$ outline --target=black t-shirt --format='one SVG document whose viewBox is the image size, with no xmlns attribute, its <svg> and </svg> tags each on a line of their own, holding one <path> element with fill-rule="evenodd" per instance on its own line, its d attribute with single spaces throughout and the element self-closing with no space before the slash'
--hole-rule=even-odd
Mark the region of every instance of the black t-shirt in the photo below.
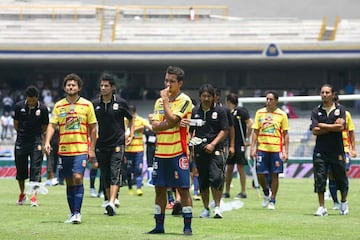
<svg viewBox="0 0 360 240">
<path fill-rule="evenodd" d="M 212 142 L 216 137 L 221 130 L 228 130 L 229 126 L 228 117 L 227 119 L 227 114 L 224 108 L 217 105 L 212 107 L 209 111 L 204 112 L 200 105 L 193 108 L 191 119 L 197 119 L 204 120 L 205 124 L 202 126 L 193 127 L 195 126 L 190 127 L 191 134 L 195 129 L 195 136 L 201 138 L 206 138 L 208 143 Z M 221 145 L 217 147 L 222 147 Z"/>
<path fill-rule="evenodd" d="M 316 136 L 316 144 L 313 152 L 320 152 L 339 153 L 343 153 L 344 149 L 342 136 L 342 132 L 330 132 L 325 134 Z M 333 124 L 338 118 L 342 118 L 346 121 L 346 111 L 343 105 L 337 104 L 335 109 L 333 109 L 327 116 L 326 110 L 320 105 L 312 110 L 311 120 L 312 122 L 310 128 L 311 130 L 316 127 L 318 123 L 322 123 Z"/>
<path fill-rule="evenodd" d="M 29 108 L 25 101 L 21 101 L 16 104 L 15 108 L 15 112 L 14 119 L 18 121 L 18 126 L 17 137 L 16 142 L 18 143 L 41 142 L 43 133 L 43 127 L 49 124 L 49 115 L 47 107 L 39 102 L 38 102 L 37 106 L 33 108 Z"/>
<path fill-rule="evenodd" d="M 125 143 L 125 127 L 124 118 L 130 119 L 128 120 L 131 121 L 133 117 L 129 109 L 127 101 L 115 95 L 114 95 L 110 103 L 104 103 L 101 97 L 93 101 L 94 108 L 98 123 L 98 138 L 96 144 L 96 148 L 100 148 L 111 149 L 117 146 L 124 145 Z"/>
<path fill-rule="evenodd" d="M 250 119 L 250 115 L 247 109 L 243 107 L 236 107 L 232 112 L 232 117 L 234 122 L 235 136 L 235 149 L 236 153 L 241 151 L 241 147 L 244 146 L 245 141 L 247 132 L 247 126 L 246 121 Z M 240 125 L 241 123 L 241 127 L 240 129 Z M 242 138 L 244 137 L 245 139 Z"/>
</svg>

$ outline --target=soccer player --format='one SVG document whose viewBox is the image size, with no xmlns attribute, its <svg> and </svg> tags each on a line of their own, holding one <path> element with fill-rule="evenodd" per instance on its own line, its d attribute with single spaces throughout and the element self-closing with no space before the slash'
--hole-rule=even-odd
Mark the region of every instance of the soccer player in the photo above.
<svg viewBox="0 0 360 240">
<path fill-rule="evenodd" d="M 320 94 L 323 103 L 313 109 L 311 115 L 311 124 L 310 128 L 316 137 L 316 143 L 314 148 L 313 157 L 314 185 L 314 189 L 318 196 L 319 207 L 314 214 L 316 216 L 324 216 L 328 215 L 327 209 L 325 207 L 324 195 L 326 187 L 327 176 L 329 167 L 336 182 L 336 186 L 340 190 L 341 194 L 340 214 L 345 215 L 349 213 L 347 198 L 348 189 L 345 158 L 342 132 L 345 128 L 346 124 L 346 111 L 343 106 L 334 102 L 334 90 L 332 86 L 328 84 L 324 84 L 321 88 Z"/>
<path fill-rule="evenodd" d="M 214 213 L 214 218 L 221 218 L 223 217 L 220 210 L 220 203 L 225 180 L 224 173 L 224 165 L 225 163 L 223 142 L 228 133 L 229 129 L 227 114 L 224 108 L 215 103 L 215 88 L 210 84 L 204 84 L 199 88 L 200 105 L 193 108 L 191 118 L 200 122 L 204 121 L 203 123 L 196 126 L 191 126 L 190 129 L 192 136 L 202 140 L 202 143 L 194 146 L 194 156 L 199 175 L 200 192 L 204 209 L 202 211 L 200 215 L 201 218 L 206 218 L 210 217 L 209 203 L 210 187 L 215 204 Z"/>
<path fill-rule="evenodd" d="M 136 186 L 137 190 L 136 191 L 137 196 L 143 196 L 143 191 L 141 190 L 142 186 L 143 176 L 143 169 L 144 147 L 144 128 L 150 129 L 152 128 L 147 120 L 137 114 L 136 110 L 136 106 L 130 104 L 130 112 L 132 113 L 134 120 L 134 135 L 133 139 L 129 145 L 125 149 L 125 154 L 127 161 L 128 166 L 127 170 L 127 178 L 129 193 L 131 196 L 133 193 L 132 187 L 133 183 L 133 178 L 135 178 Z"/>
<path fill-rule="evenodd" d="M 267 207 L 271 210 L 275 209 L 276 198 L 279 186 L 279 173 L 283 173 L 283 163 L 288 161 L 289 139 L 288 131 L 289 127 L 287 114 L 277 106 L 279 97 L 278 93 L 273 90 L 266 91 L 266 106 L 257 110 L 252 128 L 253 129 L 251 141 L 250 155 L 252 159 L 256 159 L 256 169 L 259 181 L 264 194 L 264 198 L 262 203 L 262 207 Z"/>
<path fill-rule="evenodd" d="M 114 216 L 116 213 L 117 197 L 122 181 L 122 173 L 121 171 L 124 158 L 125 145 L 128 145 L 133 139 L 134 134 L 133 121 L 133 116 L 126 101 L 115 94 L 115 83 L 113 77 L 109 75 L 105 75 L 100 77 L 100 97 L 93 101 L 96 116 L 98 120 L 98 137 L 96 145 L 96 157 L 98 161 L 101 172 L 101 179 L 106 192 L 106 198 L 108 202 L 105 207 L 105 213 L 109 216 Z M 125 125 L 124 118 L 128 118 L 129 122 L 130 134 L 125 138 Z"/>
<path fill-rule="evenodd" d="M 25 180 L 29 178 L 28 165 L 28 158 L 30 158 L 30 182 L 34 182 L 41 183 L 41 173 L 43 158 L 43 150 L 42 145 L 43 137 L 49 122 L 49 116 L 47 107 L 39 102 L 39 90 L 34 86 L 28 86 L 25 92 L 26 99 L 17 103 L 15 108 L 14 127 L 17 132 L 17 136 L 15 144 L 15 164 L 17 172 L 16 177 L 20 190 L 19 197 L 17 203 L 19 205 L 23 205 L 27 198 L 25 191 Z M 38 204 L 36 194 L 36 189 L 32 189 L 30 206 L 36 207 Z"/>
<path fill-rule="evenodd" d="M 55 103 L 50 122 L 48 126 L 45 141 L 45 149 L 48 155 L 51 150 L 50 140 L 53 136 L 57 126 L 59 127 L 59 163 L 61 175 L 65 178 L 66 184 L 66 190 L 68 205 L 71 213 L 65 223 L 70 223 L 77 224 L 81 223 L 81 209 L 83 200 L 84 192 L 83 178 L 88 159 L 91 163 L 95 156 L 95 148 L 97 133 L 96 127 L 97 123 L 93 105 L 91 102 L 79 95 L 83 85 L 83 80 L 76 74 L 73 73 L 66 75 L 63 81 L 63 88 L 67 96 Z M 94 167 L 98 167 L 93 162 Z"/>
<path fill-rule="evenodd" d="M 345 155 L 346 171 L 348 172 L 350 168 L 351 160 L 351 159 L 356 157 L 355 138 L 355 132 L 354 134 L 355 127 L 353 122 L 352 117 L 350 112 L 346 110 L 346 124 L 345 128 L 342 132 L 342 133 Z M 338 200 L 336 182 L 331 172 L 331 169 L 329 169 L 329 190 L 334 203 L 334 205 L 333 209 L 335 210 L 339 210 L 340 208 L 340 204 Z M 339 98 L 337 94 L 335 94 L 334 98 L 334 102 L 339 105 Z M 347 179 L 347 185 L 349 185 L 348 178 Z"/>
<path fill-rule="evenodd" d="M 234 165 L 236 164 L 238 172 L 240 176 L 240 180 L 241 192 L 235 197 L 238 199 L 247 197 L 246 190 L 246 180 L 245 165 L 247 165 L 247 160 L 245 154 L 246 149 L 249 145 L 249 138 L 251 134 L 251 127 L 253 123 L 248 111 L 245 107 L 238 107 L 238 95 L 234 93 L 227 94 L 226 101 L 227 105 L 231 112 L 234 124 L 234 136 L 230 140 L 230 145 L 235 147 L 228 150 L 230 150 L 228 159 L 226 161 L 226 180 L 224 197 L 230 197 L 230 186 L 232 181 L 233 175 Z M 231 152 L 233 148 L 234 152 Z"/>
<path fill-rule="evenodd" d="M 188 156 L 188 126 L 180 123 L 182 119 L 189 119 L 191 115 L 191 111 L 192 107 L 191 100 L 187 95 L 181 92 L 181 88 L 183 84 L 184 72 L 181 68 L 173 66 L 169 66 L 166 71 L 165 78 L 165 88 L 160 91 L 160 97 L 156 102 L 154 108 L 154 113 L 152 121 L 152 127 L 157 135 L 156 149 L 153 167 L 152 183 L 155 185 L 155 212 L 154 216 L 156 225 L 154 229 L 147 233 L 152 234 L 160 234 L 165 232 L 164 229 L 165 211 L 167 202 L 167 187 L 177 187 L 181 198 L 182 211 L 184 222 L 184 226 L 183 231 L 184 235 L 192 235 L 191 220 L 192 222 L 192 201 L 189 189 L 190 187 L 190 172 Z"/>
</svg>

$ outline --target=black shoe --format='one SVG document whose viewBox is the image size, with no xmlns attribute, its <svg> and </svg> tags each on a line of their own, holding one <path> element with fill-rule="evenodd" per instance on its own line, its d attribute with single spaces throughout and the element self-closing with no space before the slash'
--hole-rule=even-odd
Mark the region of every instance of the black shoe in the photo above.
<svg viewBox="0 0 360 240">
<path fill-rule="evenodd" d="M 146 233 L 149 234 L 164 234 L 164 229 L 160 230 L 155 228 L 154 229 Z"/>
<path fill-rule="evenodd" d="M 230 194 L 225 192 L 225 193 L 222 194 L 222 198 L 230 198 Z"/>
<path fill-rule="evenodd" d="M 176 201 L 174 204 L 173 209 L 171 214 L 174 215 L 181 215 L 182 213 L 182 207 L 180 202 Z"/>
<path fill-rule="evenodd" d="M 191 227 L 190 229 L 186 229 L 183 231 L 184 235 L 189 236 L 193 235 L 192 234 L 192 232 Z"/>
</svg>

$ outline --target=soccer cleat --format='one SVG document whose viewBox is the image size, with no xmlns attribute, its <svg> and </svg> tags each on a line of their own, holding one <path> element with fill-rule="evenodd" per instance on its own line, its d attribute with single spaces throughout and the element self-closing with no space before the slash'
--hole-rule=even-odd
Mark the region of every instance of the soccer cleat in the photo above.
<svg viewBox="0 0 360 240">
<path fill-rule="evenodd" d="M 68 217 L 64 222 L 64 223 L 69 224 L 67 223 L 72 223 L 72 220 L 73 214 L 69 214 Z"/>
<path fill-rule="evenodd" d="M 271 198 L 271 194 L 267 195 L 269 196 L 264 196 L 263 200 L 262 205 L 263 208 L 267 207 L 270 202 Z"/>
<path fill-rule="evenodd" d="M 173 209 L 174 203 L 173 202 L 169 202 L 166 208 L 167 209 Z"/>
<path fill-rule="evenodd" d="M 40 205 L 38 205 L 36 196 L 32 196 L 31 199 L 30 206 L 33 207 L 37 207 Z"/>
<path fill-rule="evenodd" d="M 347 215 L 349 212 L 348 204 L 347 201 L 345 202 L 341 202 L 340 207 L 340 215 Z"/>
<path fill-rule="evenodd" d="M 328 214 L 327 209 L 325 207 L 321 206 L 320 206 L 314 214 L 314 216 L 327 216 Z"/>
<path fill-rule="evenodd" d="M 209 218 L 210 217 L 210 213 L 209 209 L 203 209 L 200 215 L 200 218 Z"/>
<path fill-rule="evenodd" d="M 75 214 L 72 216 L 71 222 L 74 224 L 80 224 L 81 222 L 81 214 L 79 213 Z"/>
<path fill-rule="evenodd" d="M 230 194 L 226 192 L 222 194 L 222 198 L 230 198 Z"/>
<path fill-rule="evenodd" d="M 275 204 L 276 203 L 270 202 L 267 207 L 269 210 L 275 210 Z"/>
<path fill-rule="evenodd" d="M 177 200 L 174 204 L 172 213 L 170 214 L 175 215 L 181 215 L 182 213 L 182 206 L 180 202 L 178 201 Z"/>
<path fill-rule="evenodd" d="M 114 203 L 115 207 L 118 208 L 120 207 L 120 202 L 118 198 L 115 198 Z"/>
<path fill-rule="evenodd" d="M 190 228 L 188 229 L 186 229 L 182 232 L 184 232 L 184 235 L 189 236 L 193 235 L 192 234 L 192 229 Z"/>
<path fill-rule="evenodd" d="M 58 179 L 56 178 L 52 178 L 51 181 L 52 186 L 57 186 L 59 183 Z"/>
<path fill-rule="evenodd" d="M 90 188 L 90 196 L 94 198 L 98 197 L 97 196 L 96 189 L 94 188 Z"/>
<path fill-rule="evenodd" d="M 134 193 L 132 189 L 129 189 L 128 193 L 130 196 L 134 195 Z"/>
<path fill-rule="evenodd" d="M 336 202 L 334 202 L 334 205 L 332 209 L 335 210 L 340 210 L 340 203 Z"/>
<path fill-rule="evenodd" d="M 102 205 L 100 206 L 104 208 L 108 205 L 109 202 L 110 201 L 107 200 L 103 201 Z"/>
<path fill-rule="evenodd" d="M 214 209 L 214 218 L 223 218 L 222 214 L 221 213 L 219 205 L 218 207 L 217 205 Z"/>
<path fill-rule="evenodd" d="M 27 199 L 27 197 L 26 193 L 23 193 L 19 194 L 19 197 L 17 202 L 15 203 L 18 205 L 23 205 Z"/>
<path fill-rule="evenodd" d="M 136 193 L 138 197 L 139 196 L 142 196 L 143 195 L 143 191 L 141 189 L 137 189 Z"/>
<path fill-rule="evenodd" d="M 115 206 L 114 204 L 110 202 L 106 207 L 107 212 L 108 216 L 112 216 L 116 215 Z"/>
<path fill-rule="evenodd" d="M 243 192 L 240 192 L 239 195 L 238 193 L 234 199 L 242 199 L 247 198 L 247 194 Z"/>
<path fill-rule="evenodd" d="M 154 228 L 154 229 L 146 233 L 149 234 L 164 234 L 164 232 L 165 234 L 164 229 L 158 229 Z"/>
<path fill-rule="evenodd" d="M 202 200 L 201 199 L 200 195 L 194 195 L 193 198 L 193 200 L 198 201 Z"/>
</svg>

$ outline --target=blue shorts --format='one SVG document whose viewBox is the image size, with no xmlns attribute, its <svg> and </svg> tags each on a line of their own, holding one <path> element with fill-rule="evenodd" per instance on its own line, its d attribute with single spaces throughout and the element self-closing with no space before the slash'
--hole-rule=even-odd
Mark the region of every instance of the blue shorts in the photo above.
<svg viewBox="0 0 360 240">
<path fill-rule="evenodd" d="M 190 174 L 189 161 L 185 154 L 181 155 L 173 158 L 159 158 L 155 157 L 154 160 L 153 166 L 152 179 L 151 184 L 161 187 L 182 188 L 190 188 Z"/>
<path fill-rule="evenodd" d="M 283 173 L 283 162 L 280 156 L 280 152 L 268 152 L 258 151 L 257 154 L 258 156 L 256 160 L 256 170 L 258 174 L 266 174 L 279 173 Z"/>
<path fill-rule="evenodd" d="M 72 177 L 74 173 L 78 173 L 84 175 L 85 170 L 87 165 L 88 155 L 86 154 L 82 154 L 84 155 L 70 156 L 60 156 L 59 160 L 59 164 L 60 170 L 59 168 L 59 173 L 62 178 L 72 178 Z"/>
</svg>

